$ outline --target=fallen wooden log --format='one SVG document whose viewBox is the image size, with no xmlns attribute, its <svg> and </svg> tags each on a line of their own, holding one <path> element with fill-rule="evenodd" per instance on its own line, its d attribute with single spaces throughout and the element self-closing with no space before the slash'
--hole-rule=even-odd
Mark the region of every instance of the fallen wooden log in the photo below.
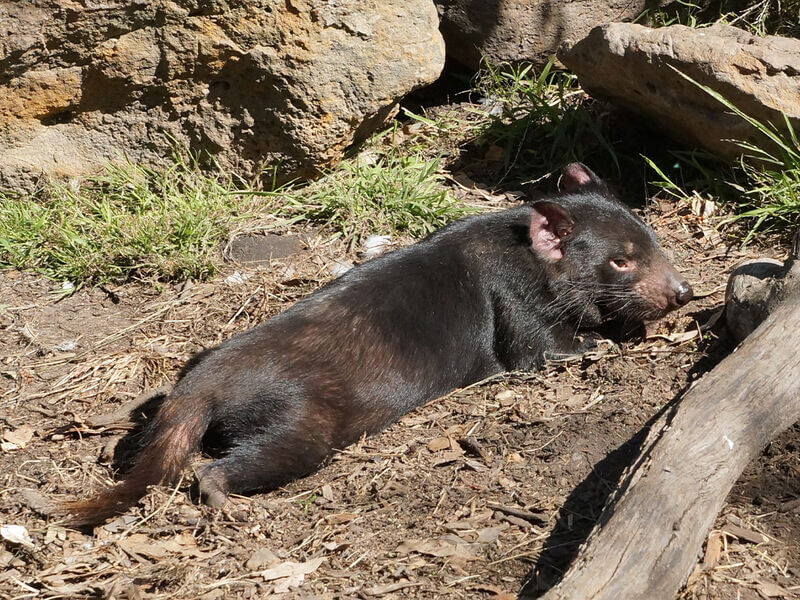
<svg viewBox="0 0 800 600">
<path fill-rule="evenodd" d="M 539 598 L 546 600 L 629 600 L 674 598 L 693 570 L 706 537 L 729 492 L 742 471 L 770 440 L 800 419 L 800 352 L 797 348 L 800 331 L 800 287 L 796 287 L 739 348 L 708 373 L 654 423 L 636 459 L 625 472 L 595 526 L 563 579 Z M 791 275 L 800 279 L 800 262 L 795 260 Z"/>
</svg>

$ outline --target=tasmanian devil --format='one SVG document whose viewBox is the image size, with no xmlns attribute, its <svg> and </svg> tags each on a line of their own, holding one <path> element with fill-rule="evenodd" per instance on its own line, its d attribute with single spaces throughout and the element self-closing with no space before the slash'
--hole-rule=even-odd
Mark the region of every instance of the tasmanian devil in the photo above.
<svg viewBox="0 0 800 600">
<path fill-rule="evenodd" d="M 465 218 L 442 229 L 420 242 L 373 259 L 348 272 L 270 320 L 194 357 L 146 430 L 144 447 L 123 481 L 90 499 L 62 506 L 76 525 L 100 522 L 136 503 L 149 485 L 176 479 L 205 437 L 222 443 L 221 457 L 199 469 L 199 491 L 208 503 L 218 507 L 226 502 L 228 493 L 271 489 L 316 469 L 334 450 L 343 448 L 365 434 L 379 431 L 415 407 L 445 393 L 503 371 L 537 368 L 547 357 L 583 351 L 577 334 L 610 319 L 645 320 L 658 318 L 692 298 L 692 288 L 665 259 L 649 226 L 612 196 L 602 181 L 581 163 L 573 163 L 563 171 L 560 195 L 504 211 Z"/>
</svg>

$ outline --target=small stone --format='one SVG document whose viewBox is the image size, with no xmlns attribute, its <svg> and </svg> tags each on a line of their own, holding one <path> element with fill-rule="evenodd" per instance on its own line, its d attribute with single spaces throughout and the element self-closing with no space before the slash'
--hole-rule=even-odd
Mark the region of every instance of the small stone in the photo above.
<svg viewBox="0 0 800 600">
<path fill-rule="evenodd" d="M 505 407 L 513 405 L 515 402 L 516 394 L 511 390 L 504 390 L 495 395 L 495 399 L 501 406 Z"/>
</svg>

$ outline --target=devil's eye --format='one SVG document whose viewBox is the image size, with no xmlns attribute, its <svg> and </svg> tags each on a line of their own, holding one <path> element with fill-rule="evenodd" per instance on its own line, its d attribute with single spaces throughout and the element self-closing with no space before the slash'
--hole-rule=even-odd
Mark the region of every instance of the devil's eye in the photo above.
<svg viewBox="0 0 800 600">
<path fill-rule="evenodd" d="M 632 268 L 632 264 L 627 258 L 622 257 L 610 259 L 610 263 L 613 268 L 619 271 L 627 271 Z"/>
</svg>

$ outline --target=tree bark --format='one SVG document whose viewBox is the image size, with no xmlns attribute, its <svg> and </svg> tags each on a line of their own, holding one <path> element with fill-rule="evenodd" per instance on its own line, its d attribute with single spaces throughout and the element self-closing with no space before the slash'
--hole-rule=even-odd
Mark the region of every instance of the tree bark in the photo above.
<svg viewBox="0 0 800 600">
<path fill-rule="evenodd" d="M 637 458 L 626 471 L 573 564 L 561 582 L 540 597 L 545 600 L 627 600 L 674 598 L 694 567 L 702 545 L 730 490 L 743 470 L 771 439 L 800 419 L 800 352 L 797 348 L 800 331 L 800 288 L 796 290 L 731 354 L 693 386 L 680 401 L 653 424 Z"/>
</svg>

